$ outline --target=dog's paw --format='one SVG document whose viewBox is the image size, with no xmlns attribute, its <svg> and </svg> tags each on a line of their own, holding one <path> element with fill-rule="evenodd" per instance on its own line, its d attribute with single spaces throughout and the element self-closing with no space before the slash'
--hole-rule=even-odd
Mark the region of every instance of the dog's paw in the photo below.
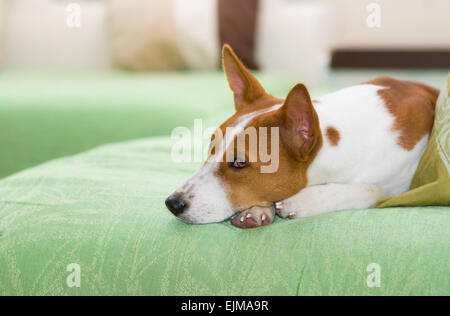
<svg viewBox="0 0 450 316">
<path fill-rule="evenodd" d="M 279 216 L 283 218 L 288 218 L 293 219 L 297 217 L 297 213 L 291 210 L 291 209 L 288 204 L 282 201 L 281 202 L 277 202 L 274 204 L 276 213 Z"/>
<path fill-rule="evenodd" d="M 237 214 L 232 217 L 231 220 L 232 225 L 241 228 L 252 228 L 269 225 L 273 222 L 275 215 L 275 211 L 273 207 L 260 207 L 256 206 Z"/>
</svg>

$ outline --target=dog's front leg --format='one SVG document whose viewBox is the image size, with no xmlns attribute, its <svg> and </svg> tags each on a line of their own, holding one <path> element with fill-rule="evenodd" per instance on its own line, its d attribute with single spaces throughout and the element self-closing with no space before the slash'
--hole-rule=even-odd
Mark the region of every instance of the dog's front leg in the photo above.
<svg viewBox="0 0 450 316">
<path fill-rule="evenodd" d="M 256 206 L 237 214 L 232 217 L 231 222 L 234 226 L 241 228 L 253 228 L 268 225 L 272 223 L 275 217 L 275 210 L 273 206 L 269 207 L 262 207 Z"/>
<path fill-rule="evenodd" d="M 348 210 L 365 209 L 374 207 L 377 200 L 387 196 L 386 192 L 377 186 L 365 184 L 325 184 L 308 187 L 304 189 L 295 195 L 285 200 L 275 203 L 276 212 L 280 217 L 299 218 L 314 216 L 331 212 L 342 210 Z"/>
</svg>

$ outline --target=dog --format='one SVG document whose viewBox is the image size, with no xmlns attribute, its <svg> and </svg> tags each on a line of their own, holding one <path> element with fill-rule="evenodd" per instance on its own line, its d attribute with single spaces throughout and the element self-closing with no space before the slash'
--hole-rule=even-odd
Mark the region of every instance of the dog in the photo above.
<svg viewBox="0 0 450 316">
<path fill-rule="evenodd" d="M 187 223 L 198 224 L 220 222 L 231 218 L 231 224 L 241 228 L 252 228 L 272 224 L 276 213 L 283 218 L 303 218 L 341 210 L 354 210 L 374 207 L 378 199 L 398 195 L 408 190 L 433 126 L 435 106 L 440 91 L 424 84 L 382 77 L 311 100 L 307 88 L 302 84 L 295 85 L 284 100 L 268 94 L 254 76 L 246 69 L 229 45 L 225 45 L 222 52 L 223 66 L 230 88 L 234 94 L 236 113 L 217 129 L 225 137 L 216 148 L 211 150 L 204 165 L 165 201 L 167 208 L 177 217 Z M 238 136 L 251 126 L 258 130 L 262 127 L 277 129 L 279 137 L 277 171 L 270 173 L 260 172 L 267 163 L 258 159 L 249 162 L 249 147 L 238 149 L 234 145 Z M 224 160 L 225 154 L 232 159 Z"/>
</svg>

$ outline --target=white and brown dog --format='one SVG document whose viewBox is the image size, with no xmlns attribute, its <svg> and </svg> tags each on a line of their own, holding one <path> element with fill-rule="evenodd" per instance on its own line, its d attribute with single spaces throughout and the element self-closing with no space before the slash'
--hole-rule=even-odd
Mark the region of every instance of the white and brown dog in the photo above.
<svg viewBox="0 0 450 316">
<path fill-rule="evenodd" d="M 433 125 L 435 105 L 439 91 L 423 84 L 382 77 L 311 100 L 305 85 L 299 84 L 292 89 L 284 101 L 268 94 L 237 57 L 229 46 L 223 48 L 223 66 L 231 89 L 234 93 L 236 113 L 218 128 L 224 136 L 221 146 L 213 149 L 203 167 L 165 201 L 170 211 L 183 221 L 196 224 L 218 222 L 231 218 L 233 225 L 244 228 L 256 227 L 272 223 L 276 212 L 281 217 L 297 218 L 313 216 L 340 210 L 353 210 L 374 207 L 378 199 L 399 194 L 408 190 L 414 173 L 427 143 Z M 233 146 L 237 137 L 249 127 L 274 127 L 279 129 L 279 159 L 276 172 L 270 173 L 260 172 L 267 163 L 258 159 L 253 162 L 249 161 L 248 145 L 243 151 Z M 224 159 L 225 155 L 233 157 L 231 161 Z"/>
</svg>

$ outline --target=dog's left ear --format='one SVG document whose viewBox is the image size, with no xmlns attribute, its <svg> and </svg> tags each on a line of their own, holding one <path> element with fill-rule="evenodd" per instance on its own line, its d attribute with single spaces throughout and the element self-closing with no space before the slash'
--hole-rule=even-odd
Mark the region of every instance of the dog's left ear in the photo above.
<svg viewBox="0 0 450 316">
<path fill-rule="evenodd" d="M 318 116 L 312 104 L 310 96 L 306 87 L 302 84 L 298 84 L 290 91 L 283 106 L 278 111 L 279 118 L 282 123 L 280 127 L 280 135 L 282 141 L 292 155 L 299 161 L 307 162 L 320 140 L 320 129 Z"/>
<path fill-rule="evenodd" d="M 223 48 L 222 54 L 223 58 L 223 68 L 227 78 L 230 87 L 234 94 L 234 97 L 236 110 L 238 110 L 267 94 L 258 81 L 246 68 L 236 55 L 230 46 L 226 44 Z"/>
</svg>

